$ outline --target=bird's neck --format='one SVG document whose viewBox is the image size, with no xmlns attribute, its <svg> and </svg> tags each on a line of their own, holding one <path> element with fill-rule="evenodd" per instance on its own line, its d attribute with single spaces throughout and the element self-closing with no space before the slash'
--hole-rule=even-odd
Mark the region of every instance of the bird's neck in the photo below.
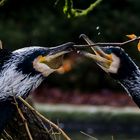
<svg viewBox="0 0 140 140">
<path fill-rule="evenodd" d="M 127 77 L 123 79 L 119 80 L 120 83 L 124 88 L 127 92 L 132 98 L 136 104 L 140 107 L 140 70 L 138 69 L 134 70 L 136 71 L 132 71 L 131 75 L 130 75 Z"/>
<path fill-rule="evenodd" d="M 15 96 L 15 97 L 22 96 L 24 98 L 26 98 L 28 96 L 29 92 L 35 90 L 41 83 L 44 79 L 43 77 L 39 75 L 35 76 L 25 75 L 19 72 L 15 71 L 11 69 L 7 69 L 10 70 L 9 72 L 7 71 L 1 74 L 0 75 L 0 86 L 1 84 L 0 89 L 0 100 L 6 100 L 7 98 Z M 6 72 L 6 74 L 8 75 L 4 76 Z"/>
</svg>

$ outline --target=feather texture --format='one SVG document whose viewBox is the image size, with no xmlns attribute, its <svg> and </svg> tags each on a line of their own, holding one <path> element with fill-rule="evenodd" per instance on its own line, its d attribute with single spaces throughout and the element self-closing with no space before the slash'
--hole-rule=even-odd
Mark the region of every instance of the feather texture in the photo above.
<svg viewBox="0 0 140 140">
<path fill-rule="evenodd" d="M 23 48 L 10 53 L 3 51 L 0 52 L 1 59 L 0 62 L 1 69 L 0 70 L 0 100 L 6 100 L 12 96 L 19 96 L 26 97 L 30 91 L 31 91 L 37 88 L 44 79 L 44 77 L 37 71 L 33 68 L 33 66 L 32 61 L 39 55 L 43 55 L 47 54 L 48 49 L 47 48 L 39 47 L 26 47 L 28 48 Z"/>
</svg>

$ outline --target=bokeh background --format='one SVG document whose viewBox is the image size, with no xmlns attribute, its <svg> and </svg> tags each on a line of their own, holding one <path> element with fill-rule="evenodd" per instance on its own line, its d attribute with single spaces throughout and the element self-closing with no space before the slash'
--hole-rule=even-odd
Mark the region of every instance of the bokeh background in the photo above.
<svg viewBox="0 0 140 140">
<path fill-rule="evenodd" d="M 49 47 L 58 45 L 69 41 L 73 41 L 77 44 L 82 44 L 85 42 L 77 37 L 82 33 L 84 33 L 90 37 L 93 41 L 98 42 L 122 42 L 128 39 L 125 35 L 135 33 L 133 34 L 139 35 L 140 31 L 140 0 L 104 0 L 95 8 L 91 12 L 85 16 L 69 18 L 63 13 L 64 0 L 58 0 L 56 5 L 56 0 L 42 0 L 38 1 L 32 0 L 26 0 L 22 1 L 16 0 L 6 0 L 3 6 L 0 7 L 0 38 L 3 43 L 3 47 L 13 50 L 27 46 L 36 46 L 36 45 Z M 72 69 L 69 71 L 63 74 L 56 73 L 49 76 L 33 95 L 34 99 L 37 103 L 62 104 L 80 105 L 105 106 L 121 107 L 131 106 L 135 107 L 135 105 L 120 86 L 100 69 L 93 61 L 80 57 L 75 54 L 70 54 L 67 58 L 72 61 Z M 140 66 L 140 54 L 137 50 L 135 42 L 130 44 L 124 47 L 124 48 L 134 60 Z M 81 9 L 87 8 L 90 4 L 94 2 L 93 0 L 73 0 L 74 8 Z M 88 132 L 93 132 L 93 128 L 91 130 Z"/>
<path fill-rule="evenodd" d="M 92 11 L 88 15 L 76 18 L 72 18 L 68 19 L 66 15 L 65 16 L 63 12 L 64 0 L 59 0 L 56 6 L 55 4 L 56 0 L 46 1 L 37 1 L 27 0 L 21 1 L 15 0 L 11 1 L 7 0 L 4 5 L 0 7 L 0 38 L 3 42 L 3 46 L 12 50 L 23 47 L 28 46 L 38 45 L 43 46 L 53 46 L 61 44 L 65 42 L 72 41 L 82 45 L 83 41 L 78 38 L 81 33 L 87 34 L 93 41 L 98 42 L 121 42 L 127 40 L 125 35 L 133 33 L 139 36 L 139 18 L 140 14 L 139 5 L 139 0 L 111 0 L 103 1 Z M 58 76 L 59 78 L 50 78 L 49 83 L 50 85 L 68 89 L 78 89 L 88 91 L 94 91 L 100 89 L 107 88 L 116 89 L 120 88 L 113 82 L 92 62 L 89 60 L 79 62 L 73 70 L 68 73 L 64 75 Z M 94 0 L 87 0 L 89 1 L 81 0 L 75 0 L 73 4 L 75 8 L 83 9 L 88 7 Z M 130 46 L 125 48 L 131 55 L 131 56 L 137 60 L 139 56 L 137 50 L 135 46 L 131 44 Z M 62 82 L 59 82 L 55 79 L 57 79 Z M 70 78 L 72 74 L 72 78 Z"/>
</svg>

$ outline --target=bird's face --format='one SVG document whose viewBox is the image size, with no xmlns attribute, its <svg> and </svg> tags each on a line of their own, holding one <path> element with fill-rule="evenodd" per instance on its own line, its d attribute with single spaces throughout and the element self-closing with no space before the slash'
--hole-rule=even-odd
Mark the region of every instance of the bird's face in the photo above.
<svg viewBox="0 0 140 140">
<path fill-rule="evenodd" d="M 64 54 L 68 53 L 74 49 L 72 49 L 73 43 L 70 42 L 56 47 L 49 48 L 39 47 L 35 47 L 25 48 L 15 51 L 14 53 L 17 55 L 18 52 L 20 58 L 22 58 L 21 62 L 18 64 L 17 69 L 18 70 L 22 71 L 23 74 L 27 74 L 34 75 L 40 73 L 44 76 L 48 76 L 50 74 L 55 71 L 62 66 L 63 62 L 63 58 Z"/>
<path fill-rule="evenodd" d="M 93 60 L 107 73 L 111 75 L 114 79 L 119 80 L 123 79 L 130 75 L 136 69 L 136 65 L 134 63 L 128 55 L 123 49 L 119 47 L 114 47 L 110 46 L 104 47 L 94 46 L 93 45 L 92 50 L 95 54 L 94 54 L 90 52 L 85 51 L 81 51 L 80 53 L 85 56 L 92 59 Z M 88 44 L 94 43 L 86 37 Z"/>
</svg>

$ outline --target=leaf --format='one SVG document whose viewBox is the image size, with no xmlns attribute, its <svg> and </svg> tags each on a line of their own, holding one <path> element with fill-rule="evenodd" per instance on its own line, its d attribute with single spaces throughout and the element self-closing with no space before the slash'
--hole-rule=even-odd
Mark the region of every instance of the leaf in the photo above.
<svg viewBox="0 0 140 140">
<path fill-rule="evenodd" d="M 135 34 L 129 34 L 131 35 L 126 35 L 128 38 L 133 39 L 137 37 Z M 140 39 L 137 45 L 138 50 L 140 53 Z"/>
<path fill-rule="evenodd" d="M 126 35 L 129 39 L 133 39 L 137 37 L 135 34 L 129 34 L 131 35 Z"/>
<path fill-rule="evenodd" d="M 140 52 L 140 42 L 139 40 L 137 47 L 139 52 Z"/>
</svg>

